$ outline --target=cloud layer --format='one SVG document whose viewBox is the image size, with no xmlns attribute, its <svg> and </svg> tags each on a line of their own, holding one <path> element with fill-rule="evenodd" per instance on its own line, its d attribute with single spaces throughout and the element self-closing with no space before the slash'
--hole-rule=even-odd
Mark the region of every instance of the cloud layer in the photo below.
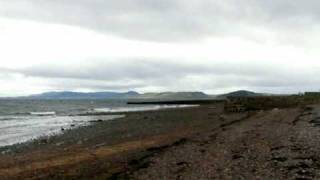
<svg viewBox="0 0 320 180">
<path fill-rule="evenodd" d="M 7 17 L 27 19 L 44 22 L 62 24 L 73 25 L 105 33 L 110 33 L 129 38 L 148 40 L 164 41 L 173 41 L 180 40 L 185 41 L 204 38 L 211 36 L 217 36 L 235 34 L 251 34 L 252 28 L 266 28 L 282 35 L 286 35 L 288 32 L 294 34 L 311 28 L 319 22 L 320 13 L 317 8 L 320 4 L 317 0 L 310 0 L 306 2 L 298 0 L 285 0 L 273 2 L 266 0 L 246 0 L 242 1 L 232 0 L 216 0 L 218 1 L 204 0 L 200 1 L 194 0 L 164 0 L 160 1 L 146 0 L 138 0 L 134 1 L 126 0 L 120 0 L 116 1 L 108 0 L 70 0 L 66 1 L 62 0 L 49 1 L 37 0 L 2 0 L 0 3 L 0 15 Z"/>
<path fill-rule="evenodd" d="M 318 89 L 317 71 L 320 67 L 318 47 L 320 42 L 320 13 L 317 8 L 320 4 L 318 1 L 285 0 L 272 2 L 267 0 L 201 0 L 163 0 L 159 1 L 149 0 L 67 0 L 46 1 L 42 0 L 1 0 L 0 5 L 0 58 L 0 81 L 3 85 L 0 89 L 0 96 L 27 94 L 51 90 L 78 90 L 82 91 L 111 90 L 170 91 L 202 90 L 212 94 L 231 90 L 242 89 L 284 93 Z"/>
</svg>

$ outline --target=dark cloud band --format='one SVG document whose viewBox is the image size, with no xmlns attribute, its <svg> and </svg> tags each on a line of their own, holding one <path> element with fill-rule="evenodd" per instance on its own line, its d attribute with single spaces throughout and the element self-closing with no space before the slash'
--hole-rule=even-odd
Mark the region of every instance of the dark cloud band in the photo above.
<svg viewBox="0 0 320 180">
<path fill-rule="evenodd" d="M 113 34 L 128 38 L 157 41 L 187 41 L 197 39 L 201 39 L 210 36 L 221 36 L 227 34 L 231 34 L 250 33 L 244 26 L 262 27 L 274 31 L 281 31 L 281 36 L 285 35 L 291 32 L 296 33 L 297 30 L 304 31 L 310 28 L 314 23 L 318 23 L 320 15 L 318 8 L 320 4 L 317 0 L 312 0 L 307 2 L 299 0 L 270 1 L 268 0 L 246 0 L 242 1 L 232 0 L 218 1 L 204 0 L 200 1 L 194 0 L 163 0 L 159 1 L 149 0 L 119 0 L 115 1 L 107 0 L 57 0 L 53 1 L 33 0 L 2 0 L 0 3 L 0 16 L 20 18 L 50 23 L 56 23 L 74 25 L 94 30 L 99 32 Z M 308 25 L 307 29 L 301 28 Z"/>
</svg>

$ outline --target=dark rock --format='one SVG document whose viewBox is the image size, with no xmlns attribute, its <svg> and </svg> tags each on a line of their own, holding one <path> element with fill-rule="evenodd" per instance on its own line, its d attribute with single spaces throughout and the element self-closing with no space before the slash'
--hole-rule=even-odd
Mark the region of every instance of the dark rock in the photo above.
<svg viewBox="0 0 320 180">
<path fill-rule="evenodd" d="M 243 158 L 243 156 L 236 154 L 232 156 L 233 161 L 234 160 L 238 159 Z"/>
</svg>

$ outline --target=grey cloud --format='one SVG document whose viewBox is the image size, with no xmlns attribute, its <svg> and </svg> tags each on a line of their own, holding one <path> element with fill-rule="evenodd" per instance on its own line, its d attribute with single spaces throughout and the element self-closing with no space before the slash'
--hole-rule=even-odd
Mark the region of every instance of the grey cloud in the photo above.
<svg viewBox="0 0 320 180">
<path fill-rule="evenodd" d="M 232 64 L 192 65 L 165 60 L 160 63 L 160 61 L 136 60 L 131 64 L 126 60 L 120 59 L 116 61 L 101 62 L 95 64 L 87 65 L 81 68 L 46 65 L 42 65 L 25 69 L 7 71 L 11 73 L 18 74 L 32 78 L 36 78 L 45 79 L 45 84 L 49 87 L 56 89 L 70 90 L 82 88 L 96 90 L 112 90 L 147 89 L 151 87 L 157 87 L 157 89 L 178 90 L 208 90 L 226 88 L 237 88 L 246 87 L 259 90 L 276 88 L 280 89 L 297 89 L 297 87 L 314 87 L 314 84 L 320 83 L 320 80 L 316 78 L 317 71 L 300 69 L 293 71 L 289 67 L 269 66 L 263 63 L 257 64 L 253 63 L 249 64 Z"/>
<path fill-rule="evenodd" d="M 26 76 L 36 77 L 57 78 L 82 79 L 93 80 L 106 80 L 113 81 L 129 79 L 140 79 L 147 80 L 160 79 L 181 78 L 194 75 L 207 75 L 226 76 L 230 75 L 231 76 L 254 77 L 258 75 L 265 76 L 278 76 L 282 73 L 287 73 L 291 71 L 285 67 L 281 67 L 273 66 L 267 63 L 235 63 L 230 64 L 226 63 L 211 63 L 211 65 L 205 64 L 193 64 L 183 63 L 183 61 L 179 61 L 166 59 L 161 60 L 161 59 L 156 60 L 136 59 L 131 60 L 127 59 L 120 59 L 116 60 L 102 60 L 98 61 L 96 60 L 84 66 L 75 65 L 71 67 L 67 67 L 59 65 L 49 65 L 47 64 L 35 66 L 16 71 Z"/>
<path fill-rule="evenodd" d="M 105 90 L 112 91 L 123 91 L 132 90 L 137 88 L 141 88 L 145 86 L 145 84 L 138 82 L 123 81 L 121 82 L 108 81 L 94 80 L 78 79 L 58 78 L 54 78 L 52 79 L 46 79 L 46 86 L 50 88 L 48 90 L 52 91 L 67 90 L 74 90 L 81 89 L 86 90 L 103 91 L 107 91 Z"/>
<path fill-rule="evenodd" d="M 78 79 L 107 80 L 114 81 L 126 79 L 145 79 L 164 78 L 168 78 L 173 75 L 176 77 L 181 77 L 187 74 L 191 73 L 191 74 L 195 73 L 206 72 L 210 69 L 205 69 L 199 65 L 193 66 L 184 64 L 174 63 L 166 63 L 143 60 L 136 60 L 132 61 L 120 59 L 116 61 L 94 61 L 95 63 L 85 65 L 85 67 L 74 66 L 72 67 L 67 67 L 56 65 L 41 65 L 35 66 L 18 71 L 19 72 L 26 76 L 30 76 L 52 78 L 63 78 Z"/>
<path fill-rule="evenodd" d="M 127 38 L 156 41 L 186 41 L 197 40 L 211 36 L 235 35 L 240 37 L 251 38 L 254 28 L 260 28 L 268 32 L 277 34 L 277 41 L 285 40 L 294 45 L 307 38 L 304 38 L 314 26 L 319 25 L 320 15 L 319 7 L 320 1 L 283 0 L 277 1 L 261 0 L 161 0 L 38 0 L 0 0 L 0 17 L 5 17 L 49 23 L 63 24 L 85 28 L 102 33 L 108 33 Z M 292 71 L 289 64 L 285 67 L 271 64 L 266 60 L 259 62 L 234 63 L 230 64 L 222 63 L 213 63 L 192 65 L 176 59 L 168 60 L 149 60 L 143 59 L 94 60 L 92 64 L 88 63 L 84 66 L 76 64 L 70 68 L 59 65 L 42 64 L 28 68 L 16 70 L 0 68 L 0 79 L 14 79 L 15 75 L 44 79 L 47 86 L 56 89 L 69 89 L 86 88 L 96 90 L 148 89 L 153 88 L 175 90 L 206 90 L 224 88 L 228 89 L 244 87 L 260 90 L 273 90 L 277 88 L 288 91 L 300 89 L 316 89 L 315 84 L 320 83 L 316 70 L 305 69 L 301 68 L 296 71 Z M 259 36 L 254 38 L 262 39 L 266 37 Z"/>
<path fill-rule="evenodd" d="M 18 72 L 15 70 L 10 69 L 6 68 L 1 68 L 0 66 L 0 80 L 14 80 L 14 76 L 18 74 L 21 74 L 21 72 Z"/>
<path fill-rule="evenodd" d="M 292 30 L 292 26 L 297 29 L 308 30 L 301 25 L 311 25 L 319 21 L 320 14 L 317 8 L 320 3 L 315 0 L 306 1 L 296 0 L 268 1 L 270 0 L 243 0 L 245 1 L 231 0 L 218 1 L 204 0 L 200 1 L 194 0 L 163 0 L 159 1 L 149 0 L 119 0 L 115 1 L 109 0 L 57 0 L 53 1 L 33 0 L 2 0 L 0 3 L 0 16 L 12 17 L 52 23 L 58 23 L 79 26 L 101 32 L 111 33 L 128 38 L 162 41 L 200 39 L 205 37 L 214 35 L 237 34 L 247 30 L 242 30 L 244 26 L 254 26 L 266 28 L 277 31 L 282 29 L 287 33 Z"/>
</svg>

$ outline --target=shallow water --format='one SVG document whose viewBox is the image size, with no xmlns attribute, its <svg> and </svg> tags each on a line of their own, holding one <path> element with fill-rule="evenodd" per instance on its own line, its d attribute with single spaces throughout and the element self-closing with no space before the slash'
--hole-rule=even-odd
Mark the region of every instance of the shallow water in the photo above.
<svg viewBox="0 0 320 180">
<path fill-rule="evenodd" d="M 115 119 L 124 117 L 124 115 L 109 115 L 105 116 L 38 116 L 40 117 L 32 116 L 25 116 L 5 118 L 1 120 L 0 129 L 0 146 L 10 145 L 27 141 L 38 137 L 43 136 L 58 134 L 63 132 L 63 130 L 70 129 L 82 126 L 88 125 L 94 121 L 99 120 L 103 120 L 103 121 Z"/>
</svg>

